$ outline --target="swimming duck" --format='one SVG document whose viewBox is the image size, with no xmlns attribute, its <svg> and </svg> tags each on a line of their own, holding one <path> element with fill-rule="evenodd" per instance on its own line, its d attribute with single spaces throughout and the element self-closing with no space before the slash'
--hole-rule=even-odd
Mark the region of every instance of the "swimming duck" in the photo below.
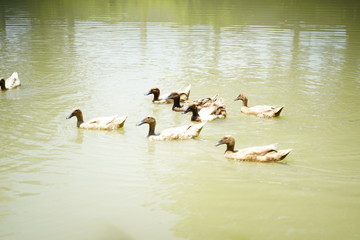
<svg viewBox="0 0 360 240">
<path fill-rule="evenodd" d="M 155 134 L 155 130 L 156 122 L 155 118 L 151 117 L 145 117 L 141 122 L 136 125 L 140 126 L 144 124 L 149 124 L 149 131 L 147 137 L 151 140 L 160 140 L 164 141 L 169 140 L 184 140 L 191 139 L 197 137 L 200 133 L 206 122 L 177 127 L 173 128 L 169 128 L 164 130 L 159 134 Z"/>
<path fill-rule="evenodd" d="M 180 105 L 180 95 L 176 92 L 174 92 L 170 94 L 167 99 L 172 99 L 173 101 L 173 103 L 172 110 L 178 112 L 183 112 L 187 109 L 189 105 L 194 104 L 199 108 L 208 107 L 217 100 L 217 95 L 214 96 L 209 98 L 203 98 L 193 101 L 192 101 L 189 103 L 185 103 L 184 105 Z"/>
<path fill-rule="evenodd" d="M 213 104 L 208 107 L 201 108 L 200 111 L 199 111 L 197 106 L 195 104 L 191 104 L 183 113 L 184 114 L 188 113 L 190 111 L 192 112 L 191 121 L 201 122 L 206 121 L 211 121 L 216 119 L 225 118 L 226 116 L 226 111 L 224 106 L 218 106 L 215 104 Z"/>
<path fill-rule="evenodd" d="M 168 104 L 174 102 L 170 99 L 167 99 L 167 97 L 171 94 L 166 94 L 162 96 L 160 96 L 160 92 L 159 88 L 151 88 L 149 92 L 144 95 L 148 95 L 153 94 L 154 96 L 152 102 L 158 104 Z M 180 100 L 181 102 L 185 101 L 189 98 L 191 87 L 191 85 L 189 85 L 183 89 L 180 89 L 176 91 L 180 96 Z"/>
<path fill-rule="evenodd" d="M 83 117 L 83 115 L 80 109 L 74 109 L 70 115 L 66 118 L 68 119 L 73 118 L 71 117 L 76 116 L 77 120 L 77 127 L 80 128 L 87 129 L 108 130 L 112 130 L 120 128 L 122 128 L 127 118 L 127 115 L 121 116 L 116 115 L 107 117 L 101 117 L 95 118 L 87 122 L 84 122 Z"/>
<path fill-rule="evenodd" d="M 15 88 L 21 85 L 19 77 L 17 72 L 14 72 L 9 78 L 5 80 L 4 78 L 0 78 L 0 84 L 1 90 L 7 90 Z"/>
<path fill-rule="evenodd" d="M 251 147 L 239 150 L 234 150 L 235 140 L 231 135 L 225 136 L 219 141 L 214 146 L 218 146 L 222 144 L 226 144 L 227 146 L 224 156 L 229 159 L 235 160 L 246 161 L 269 162 L 274 162 L 282 160 L 292 151 L 292 149 L 276 150 L 275 144 L 264 146 Z"/>
<path fill-rule="evenodd" d="M 248 107 L 248 101 L 247 97 L 243 94 L 239 94 L 239 96 L 238 97 L 234 99 L 234 101 L 241 100 L 242 100 L 243 104 L 243 105 L 241 108 L 241 112 L 246 113 L 244 114 L 256 115 L 257 117 L 268 118 L 278 117 L 284 107 L 285 106 L 277 107 L 265 105 L 259 105 L 251 107 Z"/>
</svg>

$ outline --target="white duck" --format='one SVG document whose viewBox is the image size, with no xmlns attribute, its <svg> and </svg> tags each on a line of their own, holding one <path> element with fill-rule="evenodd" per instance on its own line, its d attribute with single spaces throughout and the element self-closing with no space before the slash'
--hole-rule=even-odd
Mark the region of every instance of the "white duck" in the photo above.
<svg viewBox="0 0 360 240">
<path fill-rule="evenodd" d="M 251 107 L 248 106 L 248 101 L 247 97 L 243 94 L 239 94 L 239 96 L 233 100 L 235 101 L 240 100 L 243 102 L 243 106 L 241 108 L 241 112 L 246 113 L 244 114 L 256 115 L 257 117 L 268 118 L 278 117 L 284 107 L 285 106 L 277 107 L 266 105 L 259 105 Z"/>
<path fill-rule="evenodd" d="M 148 124 L 149 126 L 148 138 L 151 140 L 159 140 L 163 141 L 170 140 L 184 140 L 191 139 L 197 137 L 200 133 L 206 122 L 177 127 L 165 129 L 161 133 L 157 134 L 155 132 L 156 121 L 155 118 L 151 117 L 145 117 L 141 122 L 136 125 L 140 126 L 144 124 Z"/>
<path fill-rule="evenodd" d="M 7 79 L 1 78 L 0 80 L 0 84 L 1 90 L 7 90 L 15 88 L 21 85 L 19 77 L 17 72 L 15 72 Z"/>
<path fill-rule="evenodd" d="M 235 140 L 231 135 L 225 136 L 219 141 L 214 146 L 218 146 L 222 144 L 226 144 L 227 146 L 224 156 L 229 159 L 236 160 L 245 161 L 268 162 L 274 162 L 282 160 L 292 151 L 292 149 L 276 150 L 275 144 L 265 146 L 261 146 L 251 147 L 239 150 L 234 150 Z"/>
<path fill-rule="evenodd" d="M 73 118 L 71 117 L 76 116 L 77 120 L 77 127 L 80 128 L 86 129 L 107 130 L 112 130 L 120 128 L 122 128 L 127 118 L 127 115 L 121 116 L 117 115 L 106 117 L 101 117 L 95 118 L 87 122 L 84 122 L 83 117 L 83 115 L 80 109 L 74 109 L 70 115 L 66 118 L 68 119 Z"/>
</svg>

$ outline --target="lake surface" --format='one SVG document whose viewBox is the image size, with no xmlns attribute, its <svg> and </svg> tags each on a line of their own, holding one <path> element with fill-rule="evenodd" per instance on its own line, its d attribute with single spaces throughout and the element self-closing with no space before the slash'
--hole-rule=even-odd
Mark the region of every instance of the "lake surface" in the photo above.
<svg viewBox="0 0 360 240">
<path fill-rule="evenodd" d="M 70 239 L 85 240 L 120 239 L 247 239 L 360 239 L 360 151 L 359 144 L 360 120 L 360 1 L 354 1 L 198 1 L 153 0 L 147 1 L 84 1 L 18 1 L 3 0 L 0 4 L 0 76 L 7 77 L 17 70 L 22 83 L 20 88 L 0 93 L 0 239 Z M 190 100 L 217 95 L 226 101 L 228 117 L 223 120 L 208 122 L 197 139 L 188 141 L 148 142 L 146 126 L 136 126 L 146 115 L 157 118 L 157 132 L 165 128 L 189 124 L 191 116 L 173 112 L 170 105 L 153 105 L 150 96 L 143 96 L 150 88 L 157 87 L 165 93 L 192 84 Z M 226 134 L 234 135 L 237 148 L 278 143 L 279 148 L 293 148 L 291 154 L 281 163 L 266 164 L 230 161 L 224 158 L 225 146 L 214 147 L 215 143 Z M 65 120 L 75 106 L 83 110 L 85 121 L 95 117 L 117 114 L 129 116 L 123 129 L 109 132 L 77 129 L 75 119 Z M 279 119 L 261 119 L 240 113 L 241 103 L 232 101 L 241 92 L 249 97 L 249 105 L 268 104 L 285 107 Z"/>
</svg>

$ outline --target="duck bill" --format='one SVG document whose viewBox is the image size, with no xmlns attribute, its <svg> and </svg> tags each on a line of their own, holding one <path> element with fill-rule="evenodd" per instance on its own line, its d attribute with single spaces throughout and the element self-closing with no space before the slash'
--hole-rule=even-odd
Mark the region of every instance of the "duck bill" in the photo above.
<svg viewBox="0 0 360 240">
<path fill-rule="evenodd" d="M 142 121 L 141 122 L 136 124 L 136 126 L 140 126 L 144 124 L 146 122 Z"/>
<path fill-rule="evenodd" d="M 68 119 L 69 119 L 73 117 L 75 115 L 72 113 L 67 117 L 65 118 Z"/>
<path fill-rule="evenodd" d="M 152 94 L 152 92 L 150 91 L 144 94 L 146 96 Z"/>
<path fill-rule="evenodd" d="M 181 113 L 183 114 L 187 114 L 190 110 L 188 107 L 186 110 Z"/>
<path fill-rule="evenodd" d="M 224 144 L 222 141 L 222 140 L 218 141 L 214 146 L 218 146 Z"/>
<path fill-rule="evenodd" d="M 233 100 L 236 101 L 240 100 L 238 97 Z"/>
</svg>

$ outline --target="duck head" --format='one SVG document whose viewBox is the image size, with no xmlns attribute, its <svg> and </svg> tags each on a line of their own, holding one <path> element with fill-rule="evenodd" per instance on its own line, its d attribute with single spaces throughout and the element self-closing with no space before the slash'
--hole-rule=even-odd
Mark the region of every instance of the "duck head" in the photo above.
<svg viewBox="0 0 360 240">
<path fill-rule="evenodd" d="M 69 116 L 65 118 L 68 119 L 69 119 L 75 116 L 76 116 L 77 120 L 77 127 L 81 127 L 79 126 L 84 122 L 82 113 L 80 109 L 73 109 L 73 110 Z"/>
<path fill-rule="evenodd" d="M 136 124 L 136 126 L 140 126 L 144 124 L 149 124 L 149 130 L 148 137 L 154 135 L 155 135 L 155 130 L 156 122 L 155 118 L 151 117 L 147 117 L 143 119 L 140 123 Z"/>
<path fill-rule="evenodd" d="M 160 94 L 160 92 L 159 88 L 152 88 L 144 95 L 156 94 Z"/>
<path fill-rule="evenodd" d="M 239 94 L 234 100 L 234 101 L 241 100 L 243 101 L 248 99 L 247 98 L 245 95 L 241 93 L 242 94 Z"/>
<path fill-rule="evenodd" d="M 228 135 L 225 136 L 214 145 L 216 146 L 220 146 L 218 145 L 226 144 L 227 146 L 227 147 L 226 151 L 230 151 L 234 152 L 235 140 L 232 136 Z"/>
<path fill-rule="evenodd" d="M 197 106 L 195 104 L 191 104 L 183 113 L 184 114 L 188 113 L 190 111 L 192 112 L 191 121 L 199 121 L 197 122 L 201 121 L 200 115 L 199 115 Z"/>
<path fill-rule="evenodd" d="M 185 114 L 191 111 L 191 112 L 196 113 L 198 113 L 198 110 L 195 104 L 190 104 L 192 105 L 188 106 L 188 108 L 182 113 Z"/>
<path fill-rule="evenodd" d="M 248 99 L 247 99 L 246 95 L 245 95 L 241 93 L 242 94 L 237 95 L 239 96 L 235 98 L 234 101 L 240 100 L 243 101 L 244 106 L 247 106 Z"/>
<path fill-rule="evenodd" d="M 152 88 L 144 95 L 149 95 L 153 94 L 154 96 L 154 100 L 152 101 L 158 100 L 159 96 L 160 96 L 160 92 L 159 88 Z"/>
<path fill-rule="evenodd" d="M 173 105 L 172 109 L 174 110 L 176 108 L 182 108 L 182 106 L 180 104 L 180 94 L 179 94 L 176 92 L 172 92 L 167 98 L 168 101 L 169 99 L 173 100 Z"/>
<path fill-rule="evenodd" d="M 156 124 L 156 122 L 155 118 L 151 117 L 147 117 L 145 118 L 140 122 L 137 124 L 135 125 L 140 126 L 144 124 L 150 124 L 148 125 L 152 124 Z"/>
<path fill-rule="evenodd" d="M 65 118 L 68 119 L 69 119 L 75 116 L 78 117 L 78 116 L 82 116 L 82 113 L 80 109 L 73 109 L 71 113 L 68 117 Z"/>
<path fill-rule="evenodd" d="M 168 99 L 174 99 L 172 100 L 180 99 L 180 95 L 176 92 L 172 92 L 167 98 Z"/>
</svg>

